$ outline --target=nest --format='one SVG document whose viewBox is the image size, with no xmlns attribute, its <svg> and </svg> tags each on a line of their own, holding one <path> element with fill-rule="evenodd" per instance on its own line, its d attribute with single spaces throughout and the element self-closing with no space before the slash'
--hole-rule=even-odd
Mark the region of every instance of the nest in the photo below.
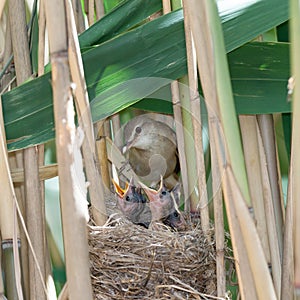
<svg viewBox="0 0 300 300">
<path fill-rule="evenodd" d="M 94 299 L 200 299 L 221 299 L 215 297 L 217 283 L 215 261 L 216 254 L 213 228 L 209 234 L 204 235 L 199 226 L 191 226 L 190 230 L 183 232 L 173 232 L 164 227 L 157 231 L 133 224 L 118 214 L 110 217 L 105 226 L 90 226 L 89 238 L 92 281 L 94 293 Z"/>
</svg>

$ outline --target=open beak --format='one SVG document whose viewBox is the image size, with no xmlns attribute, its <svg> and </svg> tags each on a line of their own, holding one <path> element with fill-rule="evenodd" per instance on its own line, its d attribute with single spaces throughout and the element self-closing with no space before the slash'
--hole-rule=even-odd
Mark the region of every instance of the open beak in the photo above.
<svg viewBox="0 0 300 300">
<path fill-rule="evenodd" d="M 117 182 L 116 183 L 114 179 L 112 179 L 113 184 L 115 188 L 115 190 L 119 197 L 123 198 L 125 194 L 126 194 L 129 189 L 130 183 L 128 184 L 126 181 L 125 189 L 121 188 Z"/>
<path fill-rule="evenodd" d="M 146 186 L 146 185 L 141 182 L 139 182 L 140 185 L 144 190 L 147 195 L 150 202 L 153 201 L 157 200 L 157 198 L 161 191 L 163 187 L 163 177 L 161 176 L 160 186 L 158 190 L 153 189 Z"/>
</svg>

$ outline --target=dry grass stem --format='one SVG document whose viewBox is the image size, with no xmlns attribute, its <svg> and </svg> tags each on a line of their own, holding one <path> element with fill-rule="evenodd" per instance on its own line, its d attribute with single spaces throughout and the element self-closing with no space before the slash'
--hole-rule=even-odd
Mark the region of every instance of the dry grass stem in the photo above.
<svg viewBox="0 0 300 300">
<path fill-rule="evenodd" d="M 200 97 L 198 91 L 198 86 L 197 65 L 195 49 L 190 26 L 190 17 L 187 10 L 184 8 L 184 18 L 185 34 L 187 54 L 188 73 L 188 77 L 190 98 L 190 106 L 192 114 L 192 119 L 194 139 L 196 161 L 197 173 L 197 183 L 199 190 L 199 206 L 201 222 L 201 225 L 204 232 L 209 228 L 209 221 L 208 200 L 206 180 L 206 169 L 204 161 L 204 156 L 202 134 L 202 126 L 200 106 Z"/>
<path fill-rule="evenodd" d="M 86 225 L 88 218 L 86 194 L 87 194 L 85 178 L 83 170 L 82 158 L 80 148 L 82 143 L 83 135 L 82 130 L 76 130 L 74 117 L 73 98 L 71 92 L 70 70 L 68 56 L 69 41 L 67 37 L 73 35 L 72 31 L 68 31 L 67 26 L 67 11 L 68 13 L 68 20 L 72 20 L 70 17 L 72 9 L 69 1 L 54 0 L 45 2 L 46 19 L 48 27 L 52 70 L 52 79 L 54 110 L 55 127 L 56 131 L 56 149 L 59 175 L 60 199 L 63 228 L 63 232 L 66 262 L 66 273 L 68 282 L 70 299 L 84 299 L 88 300 L 92 299 L 92 290 L 90 278 Z"/>
<path fill-rule="evenodd" d="M 76 86 L 75 92 L 76 100 L 76 108 L 80 126 L 84 133 L 84 137 L 82 147 L 83 156 L 85 161 L 85 167 L 87 178 L 90 183 L 89 189 L 89 193 L 94 212 L 94 218 L 98 225 L 103 225 L 106 220 L 106 210 L 104 200 L 105 197 L 103 184 L 97 165 L 96 145 L 94 137 L 94 132 L 86 84 L 84 78 L 84 73 L 75 24 L 74 15 L 73 17 L 71 6 L 67 5 L 67 13 L 67 17 L 69 45 L 68 50 L 70 65 L 71 76 Z"/>
<path fill-rule="evenodd" d="M 281 176 L 278 171 L 277 162 L 278 162 L 276 145 L 273 116 L 271 115 L 258 115 L 257 117 L 260 133 L 262 138 L 263 146 L 265 153 L 270 183 L 272 195 L 273 206 L 275 217 L 276 222 L 277 238 L 280 252 L 280 256 L 282 257 L 283 239 L 283 233 L 284 213 L 282 209 L 283 207 L 283 196 L 281 190 L 280 184 L 281 180 Z"/>
<path fill-rule="evenodd" d="M 254 218 L 256 225 L 257 230 L 260 237 L 266 258 L 269 264 L 271 262 L 270 257 L 269 237 L 268 237 L 266 216 L 265 212 L 264 201 L 264 197 L 263 182 L 265 182 L 261 174 L 261 169 L 263 164 L 260 159 L 259 152 L 258 138 L 257 127 L 257 123 L 256 116 L 244 115 L 240 115 L 239 117 L 242 139 L 243 146 L 245 157 L 246 168 L 248 177 L 249 187 L 253 207 L 254 211 Z"/>
</svg>

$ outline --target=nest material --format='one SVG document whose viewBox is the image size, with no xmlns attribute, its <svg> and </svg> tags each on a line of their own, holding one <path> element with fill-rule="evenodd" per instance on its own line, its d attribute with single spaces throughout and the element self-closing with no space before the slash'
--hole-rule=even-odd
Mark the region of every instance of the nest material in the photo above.
<svg viewBox="0 0 300 300">
<path fill-rule="evenodd" d="M 184 232 L 173 232 L 165 228 L 156 231 L 132 224 L 121 216 L 117 215 L 109 219 L 104 227 L 91 226 L 89 238 L 92 281 L 94 292 L 94 299 L 204 299 L 221 299 L 216 297 L 216 277 L 215 258 L 216 254 L 214 240 L 213 229 L 210 235 L 204 235 L 199 226 Z"/>
</svg>

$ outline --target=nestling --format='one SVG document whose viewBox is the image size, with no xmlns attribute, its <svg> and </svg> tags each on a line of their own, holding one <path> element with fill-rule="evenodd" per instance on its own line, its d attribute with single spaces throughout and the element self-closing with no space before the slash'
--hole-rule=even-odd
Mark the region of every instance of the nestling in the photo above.
<svg viewBox="0 0 300 300">
<path fill-rule="evenodd" d="M 141 193 L 141 189 L 133 185 L 132 178 L 129 183 L 130 184 L 126 183 L 125 189 L 122 189 L 113 179 L 113 182 L 117 196 L 117 205 L 126 218 L 135 224 L 141 225 L 148 228 L 151 220 L 151 212 L 149 206 L 146 204 L 147 200 L 145 196 Z"/>
<path fill-rule="evenodd" d="M 152 228 L 156 229 L 156 223 L 162 223 L 180 231 L 186 229 L 186 222 L 183 216 L 178 208 L 179 197 L 180 193 L 180 184 L 178 183 L 172 190 L 168 190 L 163 184 L 163 179 L 161 178 L 160 188 L 156 190 L 149 188 L 140 182 L 140 184 L 143 188 L 148 197 L 150 203 L 149 204 L 152 216 L 151 223 Z"/>
</svg>

